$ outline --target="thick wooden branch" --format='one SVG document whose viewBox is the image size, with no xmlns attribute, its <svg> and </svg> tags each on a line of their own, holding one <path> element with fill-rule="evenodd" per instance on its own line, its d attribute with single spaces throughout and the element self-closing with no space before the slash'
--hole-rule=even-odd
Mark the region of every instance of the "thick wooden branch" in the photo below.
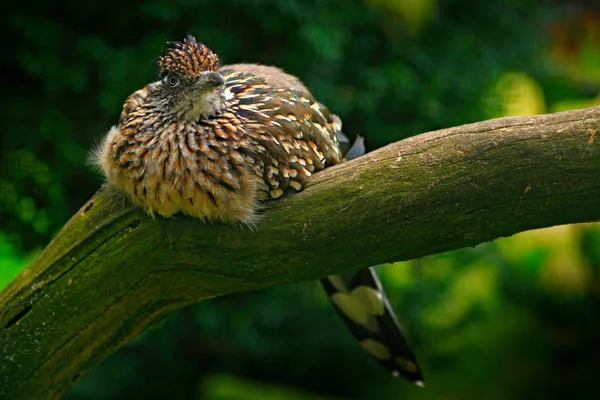
<svg viewBox="0 0 600 400">
<path fill-rule="evenodd" d="M 0 294 L 0 398 L 36 399 L 61 397 L 78 377 L 169 311 L 213 296 L 320 278 L 332 273 L 421 256 L 472 245 L 529 229 L 600 219 L 600 134 L 600 107 L 542 116 L 498 119 L 425 134 L 387 146 L 358 159 L 316 174 L 306 191 L 267 203 L 261 225 L 255 230 L 231 226 L 203 224 L 185 217 L 153 219 L 117 198 L 109 191 L 99 191 L 68 223 L 37 260 Z"/>
</svg>

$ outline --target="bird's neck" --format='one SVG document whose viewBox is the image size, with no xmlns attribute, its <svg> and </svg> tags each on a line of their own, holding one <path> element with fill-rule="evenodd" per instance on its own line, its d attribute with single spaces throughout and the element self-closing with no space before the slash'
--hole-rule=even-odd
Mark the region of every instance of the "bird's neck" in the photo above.
<svg viewBox="0 0 600 400">
<path fill-rule="evenodd" d="M 225 92 L 221 90 L 212 90 L 202 94 L 191 101 L 191 102 L 183 113 L 184 117 L 189 121 L 198 121 L 198 120 L 214 116 L 220 114 L 227 106 L 227 97 Z"/>
</svg>

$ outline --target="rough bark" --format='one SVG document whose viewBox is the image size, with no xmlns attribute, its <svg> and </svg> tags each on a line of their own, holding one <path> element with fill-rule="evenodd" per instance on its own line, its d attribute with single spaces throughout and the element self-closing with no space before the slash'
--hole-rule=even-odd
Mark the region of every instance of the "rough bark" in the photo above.
<svg viewBox="0 0 600 400">
<path fill-rule="evenodd" d="M 267 203 L 262 221 L 256 230 L 217 224 L 205 224 L 183 217 L 153 219 L 107 190 L 100 190 L 68 223 L 35 262 L 0 294 L 0 398 L 21 399 L 60 398 L 78 377 L 172 309 L 215 296 L 320 278 L 329 274 L 387 262 L 403 260 L 477 244 L 526 230 L 561 224 L 600 220 L 600 134 L 600 107 L 587 109 L 534 117 L 504 118 L 428 133 L 393 144 L 358 159 L 318 173 L 305 191 Z"/>
</svg>

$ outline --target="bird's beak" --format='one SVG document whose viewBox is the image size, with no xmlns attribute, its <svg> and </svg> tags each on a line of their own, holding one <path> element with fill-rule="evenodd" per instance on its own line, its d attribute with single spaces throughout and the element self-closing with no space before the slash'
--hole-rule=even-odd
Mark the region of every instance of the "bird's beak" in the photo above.
<svg viewBox="0 0 600 400">
<path fill-rule="evenodd" d="M 204 89 L 213 89 L 224 85 L 225 83 L 223 76 L 218 72 L 203 72 L 198 81 L 196 85 Z"/>
</svg>

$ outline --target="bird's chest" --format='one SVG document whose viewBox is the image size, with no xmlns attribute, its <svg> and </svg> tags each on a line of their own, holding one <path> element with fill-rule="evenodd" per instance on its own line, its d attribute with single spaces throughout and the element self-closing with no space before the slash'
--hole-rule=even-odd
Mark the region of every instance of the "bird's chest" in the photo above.
<svg viewBox="0 0 600 400">
<path fill-rule="evenodd" d="M 241 127 L 231 123 L 220 123 L 218 128 L 209 124 L 187 123 L 183 122 L 163 125 L 149 123 L 139 126 L 123 127 L 113 143 L 113 159 L 119 167 L 115 179 L 135 201 L 149 210 L 164 215 L 171 215 L 178 212 L 183 212 L 201 218 L 235 219 L 231 214 L 236 213 L 239 217 L 243 210 L 254 202 L 256 182 L 251 170 L 255 160 L 246 149 L 250 146 L 241 131 Z"/>
</svg>

